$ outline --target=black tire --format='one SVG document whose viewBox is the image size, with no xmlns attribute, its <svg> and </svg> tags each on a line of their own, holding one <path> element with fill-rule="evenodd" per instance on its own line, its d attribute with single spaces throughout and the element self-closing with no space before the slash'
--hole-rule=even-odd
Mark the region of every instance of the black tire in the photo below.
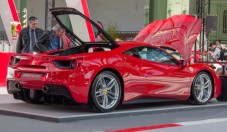
<svg viewBox="0 0 227 132">
<path fill-rule="evenodd" d="M 191 87 L 191 94 L 189 100 L 188 98 L 188 103 L 195 105 L 203 105 L 207 103 L 211 98 L 213 94 L 213 81 L 209 74 L 205 72 L 201 72 L 197 74 L 194 79 Z"/>
<path fill-rule="evenodd" d="M 122 90 L 119 78 L 118 79 L 117 75 L 110 71 L 103 71 L 96 76 L 91 86 L 90 92 L 89 105 L 93 110 L 100 112 L 109 112 L 113 110 L 118 106 L 121 99 L 121 94 Z"/>
</svg>

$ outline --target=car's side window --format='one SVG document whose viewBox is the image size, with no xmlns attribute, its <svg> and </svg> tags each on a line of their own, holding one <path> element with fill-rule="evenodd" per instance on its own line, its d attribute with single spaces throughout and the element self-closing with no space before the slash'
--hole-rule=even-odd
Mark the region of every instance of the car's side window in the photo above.
<svg viewBox="0 0 227 132">
<path fill-rule="evenodd" d="M 140 47 L 135 50 L 137 50 L 139 55 L 140 55 L 142 59 L 149 61 L 162 63 L 166 64 L 170 64 L 177 65 L 180 63 L 171 56 L 165 52 L 160 49 L 153 47 Z"/>
<path fill-rule="evenodd" d="M 134 48 L 129 50 L 128 50 L 123 53 L 124 54 L 138 58 L 141 58 L 135 49 Z"/>
</svg>

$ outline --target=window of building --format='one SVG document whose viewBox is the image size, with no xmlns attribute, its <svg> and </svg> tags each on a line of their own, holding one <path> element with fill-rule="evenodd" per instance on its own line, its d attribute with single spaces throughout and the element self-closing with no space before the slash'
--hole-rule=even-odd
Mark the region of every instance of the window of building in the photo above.
<svg viewBox="0 0 227 132">
<path fill-rule="evenodd" d="M 227 10 L 224 10 L 223 15 L 223 33 L 227 33 Z"/>
</svg>

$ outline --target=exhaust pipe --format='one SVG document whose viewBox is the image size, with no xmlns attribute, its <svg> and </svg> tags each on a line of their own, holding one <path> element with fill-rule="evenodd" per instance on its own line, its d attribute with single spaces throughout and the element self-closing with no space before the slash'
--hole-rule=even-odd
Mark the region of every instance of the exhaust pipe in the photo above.
<svg viewBox="0 0 227 132">
<path fill-rule="evenodd" d="M 14 84 L 14 86 L 17 90 L 21 90 L 21 87 L 20 82 L 19 84 L 18 82 Z"/>
<path fill-rule="evenodd" d="M 43 91 L 45 93 L 46 93 L 50 92 L 50 88 L 47 86 L 43 86 L 42 92 Z"/>
</svg>

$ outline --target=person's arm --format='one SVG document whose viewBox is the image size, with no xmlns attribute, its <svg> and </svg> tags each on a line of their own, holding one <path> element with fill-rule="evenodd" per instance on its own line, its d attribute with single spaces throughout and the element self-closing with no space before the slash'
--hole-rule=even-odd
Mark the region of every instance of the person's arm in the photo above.
<svg viewBox="0 0 227 132">
<path fill-rule="evenodd" d="M 35 39 L 38 40 L 45 32 L 43 29 L 39 28 L 37 28 L 36 31 L 37 34 L 36 35 L 37 38 Z"/>
<path fill-rule="evenodd" d="M 40 52 L 45 52 L 49 50 L 50 41 L 49 40 L 49 35 L 50 37 L 49 31 L 45 31 L 42 36 L 38 39 L 35 45 L 35 46 L 37 49 L 35 50 L 38 50 Z"/>
<path fill-rule="evenodd" d="M 210 51 L 208 51 L 208 55 L 209 53 L 211 58 L 212 56 L 212 59 L 215 61 L 213 62 L 218 62 L 218 59 L 216 57 L 215 59 L 214 52 Z"/>
<path fill-rule="evenodd" d="M 220 48 L 215 48 L 215 52 L 214 50 L 213 55 L 217 60 L 220 56 L 221 50 Z"/>
</svg>

